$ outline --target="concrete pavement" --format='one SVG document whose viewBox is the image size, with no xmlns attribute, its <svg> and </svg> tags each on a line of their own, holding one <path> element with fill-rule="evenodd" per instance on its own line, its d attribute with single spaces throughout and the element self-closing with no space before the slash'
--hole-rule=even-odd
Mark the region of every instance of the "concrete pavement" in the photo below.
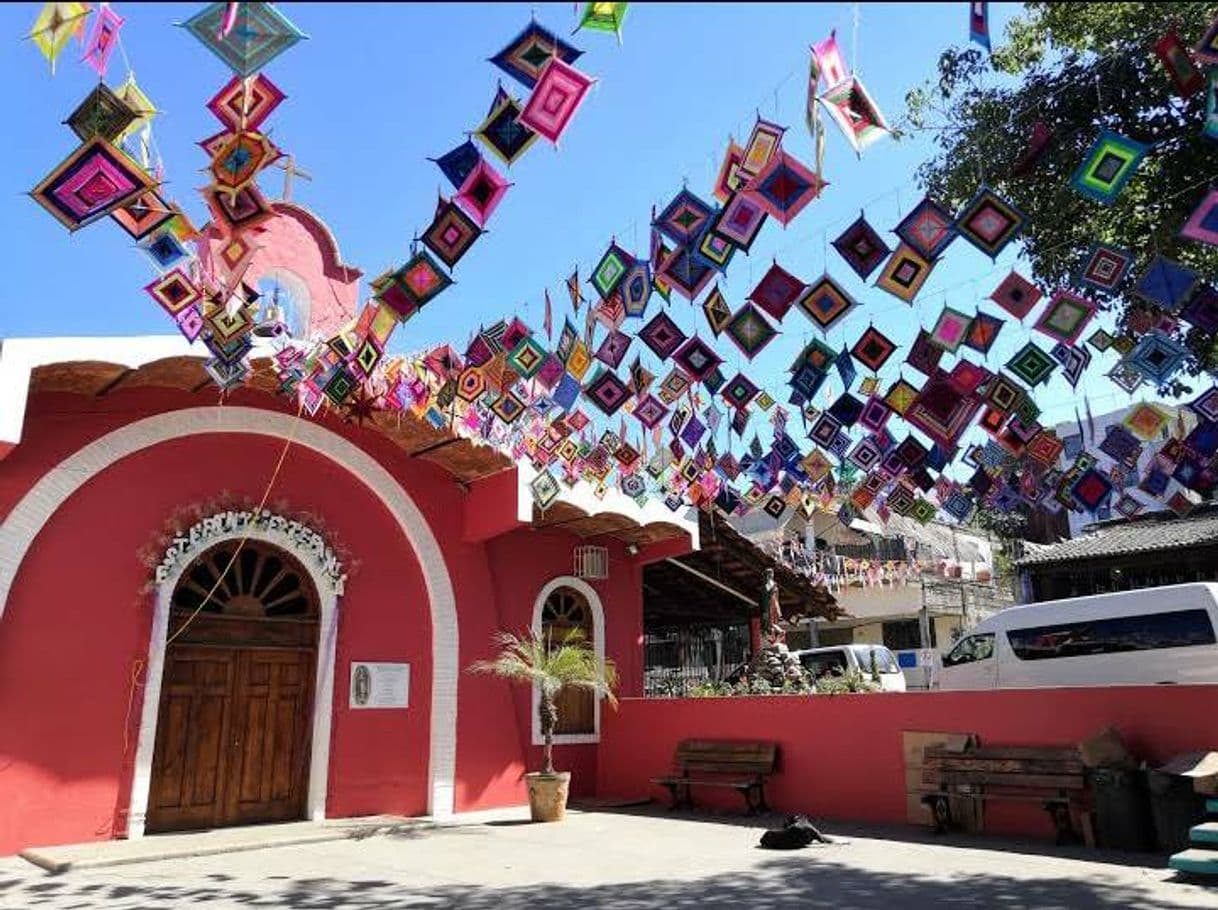
<svg viewBox="0 0 1218 910">
<path fill-rule="evenodd" d="M 763 821 L 700 816 L 673 816 L 657 810 L 572 813 L 564 824 L 532 825 L 514 817 L 450 828 L 402 828 L 364 838 L 74 871 L 55 877 L 18 858 L 0 859 L 0 907 L 68 910 L 95 907 L 135 910 L 184 907 L 385 910 L 403 907 L 554 910 L 571 907 L 625 910 L 725 907 L 765 910 L 794 907 L 857 910 L 952 907 L 1054 910 L 1218 908 L 1218 888 L 1176 880 L 1163 866 L 1165 859 L 974 837 L 938 839 L 915 828 L 876 830 L 827 826 L 849 840 L 785 854 L 755 849 Z"/>
</svg>

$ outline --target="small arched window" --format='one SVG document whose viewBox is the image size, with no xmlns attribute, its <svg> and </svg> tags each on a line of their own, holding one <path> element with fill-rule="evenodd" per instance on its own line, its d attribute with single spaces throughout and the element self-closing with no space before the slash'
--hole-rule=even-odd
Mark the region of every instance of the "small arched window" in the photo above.
<svg viewBox="0 0 1218 910">
<path fill-rule="evenodd" d="M 578 630 L 583 633 L 583 647 L 594 648 L 595 631 L 591 609 L 585 597 L 577 591 L 568 587 L 558 587 L 548 595 L 542 610 L 542 632 L 546 640 L 556 644 L 563 641 L 571 631 Z M 595 732 L 595 694 L 592 690 L 568 688 L 560 694 L 557 703 L 560 718 L 554 732 L 558 734 L 591 734 Z"/>
</svg>

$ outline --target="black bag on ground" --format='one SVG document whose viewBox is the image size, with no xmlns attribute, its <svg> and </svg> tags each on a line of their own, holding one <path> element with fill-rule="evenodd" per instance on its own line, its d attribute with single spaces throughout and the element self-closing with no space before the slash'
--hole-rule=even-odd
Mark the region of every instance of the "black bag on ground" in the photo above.
<svg viewBox="0 0 1218 910">
<path fill-rule="evenodd" d="M 815 842 L 829 842 L 827 837 L 820 832 L 806 816 L 795 815 L 787 818 L 783 828 L 766 830 L 762 835 L 760 845 L 764 849 L 787 850 L 804 848 Z"/>
</svg>

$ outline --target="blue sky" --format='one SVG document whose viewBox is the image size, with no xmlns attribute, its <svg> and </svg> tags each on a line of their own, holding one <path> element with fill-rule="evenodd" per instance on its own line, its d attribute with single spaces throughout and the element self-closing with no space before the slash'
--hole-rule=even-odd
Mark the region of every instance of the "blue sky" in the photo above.
<svg viewBox="0 0 1218 910">
<path fill-rule="evenodd" d="M 757 113 L 789 126 L 784 148 L 809 162 L 813 146 L 802 121 L 809 45 L 836 29 L 844 53 L 891 122 L 900 119 L 906 91 L 933 74 L 942 47 L 967 40 L 967 3 L 929 4 L 861 4 L 855 33 L 853 4 L 631 4 L 621 44 L 605 33 L 581 32 L 569 39 L 586 52 L 577 65 L 599 80 L 557 151 L 539 141 L 509 173 L 514 184 L 483 237 L 456 268 L 456 284 L 397 332 L 396 347 L 415 350 L 444 340 L 463 344 L 478 325 L 515 312 L 540 329 L 543 289 L 550 288 L 557 327 L 568 307 L 563 280 L 577 264 L 586 277 L 611 238 L 646 256 L 649 212 L 669 199 L 683 184 L 706 198 L 729 135 L 745 139 Z M 541 23 L 564 35 L 576 24 L 572 4 L 286 4 L 280 7 L 310 38 L 267 66 L 266 72 L 289 97 L 268 122 L 275 141 L 314 176 L 293 195 L 330 223 L 346 260 L 373 276 L 405 259 L 410 239 L 427 225 L 438 193 L 450 190 L 429 158 L 450 149 L 483 118 L 501 73 L 487 62 L 535 14 Z M 14 44 L 0 59 L 0 76 L 8 87 L 11 137 L 2 152 L 0 218 L 6 240 L 6 276 L 0 301 L 0 336 L 168 334 L 171 326 L 141 290 L 153 273 L 122 231 L 106 220 L 71 236 L 24 194 L 73 148 L 76 139 L 62 122 L 97 78 L 70 45 L 54 77 L 31 43 L 21 41 L 37 11 L 37 4 L 0 5 L 0 29 Z M 875 228 L 887 233 L 920 197 L 912 173 L 931 150 L 927 138 L 877 142 L 858 160 L 827 118 L 826 192 L 784 230 L 771 220 L 747 258 L 737 255 L 720 287 L 736 307 L 774 260 L 809 283 L 827 269 L 863 304 L 827 336 L 832 346 L 852 345 L 870 322 L 906 349 L 920 325 L 930 327 L 945 303 L 970 314 L 1008 272 L 1016 254 L 1009 252 L 996 264 L 962 240 L 953 244 L 912 307 L 860 281 L 828 244 L 863 210 Z M 175 24 L 201 7 L 194 4 L 115 4 L 126 20 L 122 43 L 139 82 L 163 112 L 154 125 L 169 192 L 201 223 L 204 155 L 195 143 L 218 128 L 204 104 L 230 76 L 223 64 Z M 716 343 L 729 374 L 740 368 L 782 400 L 788 362 L 820 330 L 792 309 L 777 340 L 749 365 L 724 336 Z M 1115 364 L 1113 353 L 1097 356 L 1081 390 L 1097 414 L 1127 404 L 1131 398 L 1099 375 Z M 1036 395 L 1051 422 L 1072 418 L 1078 396 L 1057 378 Z M 986 361 L 992 369 L 1008 360 L 1034 333 L 1010 321 Z M 710 336 L 700 309 L 675 297 L 670 312 L 684 331 Z M 996 42 L 1017 6 L 993 3 L 991 29 Z M 107 79 L 114 86 L 125 77 L 124 60 L 116 53 Z M 283 176 L 273 169 L 263 187 L 278 196 Z M 887 382 L 898 374 L 901 350 L 880 373 Z"/>
</svg>

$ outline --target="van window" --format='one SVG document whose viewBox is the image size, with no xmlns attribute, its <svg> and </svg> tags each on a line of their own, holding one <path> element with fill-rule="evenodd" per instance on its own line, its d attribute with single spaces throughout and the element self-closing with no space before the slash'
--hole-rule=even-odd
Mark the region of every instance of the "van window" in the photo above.
<svg viewBox="0 0 1218 910">
<path fill-rule="evenodd" d="M 800 654 L 800 660 L 803 668 L 815 678 L 819 678 L 837 673 L 843 674 L 848 670 L 845 651 L 828 651 L 826 652 Z"/>
<path fill-rule="evenodd" d="M 968 636 L 960 641 L 942 660 L 943 667 L 956 666 L 990 658 L 993 654 L 994 648 L 994 633 L 982 633 Z"/>
<path fill-rule="evenodd" d="M 888 648 L 875 646 L 857 646 L 853 649 L 861 671 L 868 674 L 871 669 L 871 657 L 874 653 L 877 673 L 895 673 L 901 671 L 894 656 Z"/>
<path fill-rule="evenodd" d="M 1194 609 L 1067 623 L 1010 630 L 1007 634 L 1013 651 L 1020 660 L 1034 660 L 1213 644 L 1216 640 L 1213 626 L 1205 609 Z"/>
</svg>

